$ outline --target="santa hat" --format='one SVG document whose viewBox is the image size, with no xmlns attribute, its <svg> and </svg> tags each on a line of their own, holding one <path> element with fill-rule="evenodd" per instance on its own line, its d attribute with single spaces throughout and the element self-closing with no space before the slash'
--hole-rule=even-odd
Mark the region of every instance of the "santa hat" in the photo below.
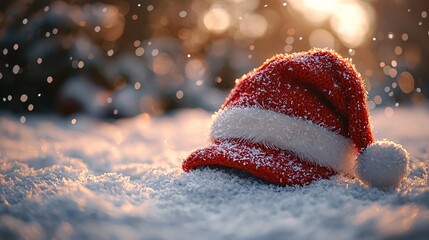
<svg viewBox="0 0 429 240">
<path fill-rule="evenodd" d="M 409 154 L 401 145 L 385 140 L 375 142 L 370 125 L 366 99 L 366 93 L 361 76 L 348 59 L 344 59 L 332 50 L 320 49 L 313 49 L 308 52 L 304 52 L 287 55 L 277 55 L 267 61 L 261 66 L 238 79 L 234 88 L 219 111 L 213 115 L 213 122 L 211 132 L 212 144 L 205 148 L 196 151 L 183 161 L 183 170 L 188 171 L 201 166 L 216 165 L 241 169 L 267 181 L 283 185 L 302 185 L 340 173 L 353 177 L 355 176 L 368 185 L 383 188 L 397 186 L 408 171 Z"/>
</svg>

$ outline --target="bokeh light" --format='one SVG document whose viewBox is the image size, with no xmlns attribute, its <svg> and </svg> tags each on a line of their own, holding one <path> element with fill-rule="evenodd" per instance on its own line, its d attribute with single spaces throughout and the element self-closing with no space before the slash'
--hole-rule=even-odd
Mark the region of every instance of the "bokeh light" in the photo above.
<svg viewBox="0 0 429 240">
<path fill-rule="evenodd" d="M 219 5 L 215 4 L 204 14 L 203 20 L 204 24 L 204 26 L 210 31 L 216 33 L 222 33 L 226 31 L 230 25 L 231 23 L 230 16 L 228 12 Z"/>
<path fill-rule="evenodd" d="M 259 38 L 263 36 L 267 30 L 268 24 L 267 20 L 262 16 L 258 14 L 250 13 L 251 14 L 246 14 L 240 22 L 239 27 L 242 34 L 247 37 L 252 38 Z"/>
<path fill-rule="evenodd" d="M 352 48 L 359 46 L 367 39 L 371 29 L 371 26 L 374 20 L 374 11 L 371 5 L 362 1 L 352 0 L 345 1 L 339 0 L 329 0 L 325 1 L 311 0 L 292 0 L 290 2 L 292 7 L 302 15 L 309 22 L 317 26 L 323 24 L 323 22 L 328 21 L 334 33 L 335 33 L 345 46 Z M 326 37 L 328 42 L 332 41 L 331 37 L 325 33 L 325 34 L 318 36 L 323 38 Z M 318 42 L 323 44 L 323 39 Z"/>
<path fill-rule="evenodd" d="M 36 1 L 16 0 L 0 4 L 0 97 L 0 108 L 18 112 L 27 119 L 25 114 L 55 111 L 65 115 L 83 112 L 98 117 L 129 117 L 140 113 L 161 114 L 177 108 L 198 107 L 211 111 L 218 109 L 233 86 L 237 78 L 260 65 L 268 58 L 275 54 L 305 51 L 313 47 L 330 48 L 351 59 L 361 73 L 366 84 L 370 109 L 383 108 L 425 103 L 428 95 L 429 82 L 427 78 L 429 70 L 424 63 L 429 61 L 429 32 L 428 5 L 426 1 L 312 0 L 280 0 L 272 1 L 250 0 L 200 0 L 172 1 L 162 0 L 147 2 L 136 0 L 112 1 L 82 1 L 52 0 Z M 27 100 L 22 101 L 23 94 Z"/>
<path fill-rule="evenodd" d="M 414 79 L 412 75 L 409 72 L 405 71 L 401 73 L 398 78 L 398 83 L 401 90 L 405 93 L 409 93 L 414 90 Z"/>
</svg>

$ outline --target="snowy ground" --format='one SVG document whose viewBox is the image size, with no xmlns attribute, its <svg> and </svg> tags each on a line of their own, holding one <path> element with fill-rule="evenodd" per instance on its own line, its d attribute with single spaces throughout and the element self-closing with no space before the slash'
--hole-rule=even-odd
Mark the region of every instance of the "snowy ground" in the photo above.
<svg viewBox="0 0 429 240">
<path fill-rule="evenodd" d="M 388 138 L 404 145 L 410 152 L 412 159 L 412 172 L 398 189 L 387 191 L 367 188 L 357 181 L 338 176 L 303 187 L 280 187 L 267 184 L 244 174 L 221 170 L 203 169 L 188 173 L 181 172 L 181 160 L 193 150 L 207 145 L 211 114 L 197 110 L 184 110 L 168 116 L 153 118 L 143 115 L 130 119 L 107 123 L 80 116 L 76 117 L 77 123 L 73 125 L 68 118 L 28 116 L 25 124 L 21 124 L 18 116 L 1 113 L 0 121 L 0 239 L 16 238 L 39 239 L 49 238 L 64 239 L 290 239 L 420 239 L 429 236 L 429 186 L 428 182 L 429 150 L 429 109 L 425 107 L 409 107 L 396 110 L 391 118 L 386 118 L 383 111 L 374 111 L 372 120 L 378 138 Z"/>
</svg>

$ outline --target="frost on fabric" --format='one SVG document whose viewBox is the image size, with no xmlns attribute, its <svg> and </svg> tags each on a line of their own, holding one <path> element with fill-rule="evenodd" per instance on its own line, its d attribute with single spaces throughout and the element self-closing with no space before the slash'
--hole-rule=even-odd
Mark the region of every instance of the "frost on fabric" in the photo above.
<svg viewBox="0 0 429 240">
<path fill-rule="evenodd" d="M 84 239 L 317 239 L 328 239 L 334 237 L 340 239 L 386 239 L 390 238 L 409 239 L 423 239 L 429 235 L 429 184 L 428 180 L 429 144 L 428 127 L 429 111 L 425 108 L 396 109 L 393 117 L 387 120 L 381 111 L 373 112 L 372 122 L 377 130 L 376 135 L 386 137 L 399 143 L 409 150 L 411 158 L 409 173 L 398 189 L 386 191 L 366 187 L 361 183 L 353 179 L 337 176 L 302 187 L 280 187 L 226 170 L 199 169 L 186 174 L 181 171 L 181 161 L 194 149 L 206 146 L 209 142 L 210 114 L 196 110 L 186 110 L 167 117 L 153 118 L 143 115 L 130 119 L 107 123 L 79 116 L 76 125 L 70 125 L 70 120 L 53 117 L 28 116 L 25 124 L 19 123 L 19 117 L 0 113 L 0 239 L 16 238 L 49 239 L 55 238 Z M 259 155 L 258 149 L 249 148 L 252 154 Z"/>
<path fill-rule="evenodd" d="M 356 153 L 352 142 L 346 138 L 308 121 L 267 110 L 255 108 L 234 108 L 217 111 L 213 122 L 211 134 L 213 139 L 220 139 L 237 138 L 252 142 L 259 143 L 275 148 L 291 151 L 303 159 L 321 166 L 328 166 L 338 172 L 345 172 L 352 176 L 354 175 L 354 162 L 356 157 Z"/>
<path fill-rule="evenodd" d="M 183 165 L 191 168 L 208 165 L 209 166 L 214 165 L 242 169 L 262 179 L 272 182 L 279 182 L 279 184 L 295 185 L 296 184 L 307 184 L 312 181 L 330 177 L 334 172 L 327 168 L 322 172 L 317 168 L 299 160 L 295 155 L 290 152 L 267 147 L 262 144 L 256 144 L 248 143 L 244 141 L 236 139 L 217 141 L 208 147 L 192 153 L 190 157 L 185 160 Z M 190 170 L 185 168 L 186 171 Z"/>
</svg>

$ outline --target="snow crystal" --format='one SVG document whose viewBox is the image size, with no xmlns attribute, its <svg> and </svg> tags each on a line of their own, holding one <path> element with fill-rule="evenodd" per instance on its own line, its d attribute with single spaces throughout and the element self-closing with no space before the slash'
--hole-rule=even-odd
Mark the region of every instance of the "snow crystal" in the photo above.
<svg viewBox="0 0 429 240">
<path fill-rule="evenodd" d="M 12 72 L 15 74 L 18 74 L 20 70 L 21 69 L 19 65 L 14 65 L 13 70 L 12 68 Z"/>
<path fill-rule="evenodd" d="M 130 119 L 113 122 L 102 122 L 82 116 L 74 116 L 78 121 L 73 126 L 68 119 L 34 115 L 22 116 L 26 124 L 20 124 L 20 117 L 0 112 L 0 238 L 45 239 L 59 238 L 82 239 L 298 239 L 328 239 L 334 237 L 340 239 L 423 239 L 429 235 L 429 128 L 428 124 L 429 110 L 425 107 L 396 108 L 393 116 L 387 121 L 382 110 L 375 110 L 372 119 L 377 137 L 386 137 L 403 145 L 411 154 L 410 173 L 396 190 L 385 191 L 366 187 L 356 180 L 340 175 L 302 187 L 282 187 L 268 184 L 237 170 L 203 168 L 185 174 L 181 169 L 181 160 L 195 149 L 209 144 L 210 114 L 199 110 L 184 110 L 168 116 L 152 118 L 146 114 Z"/>
</svg>

